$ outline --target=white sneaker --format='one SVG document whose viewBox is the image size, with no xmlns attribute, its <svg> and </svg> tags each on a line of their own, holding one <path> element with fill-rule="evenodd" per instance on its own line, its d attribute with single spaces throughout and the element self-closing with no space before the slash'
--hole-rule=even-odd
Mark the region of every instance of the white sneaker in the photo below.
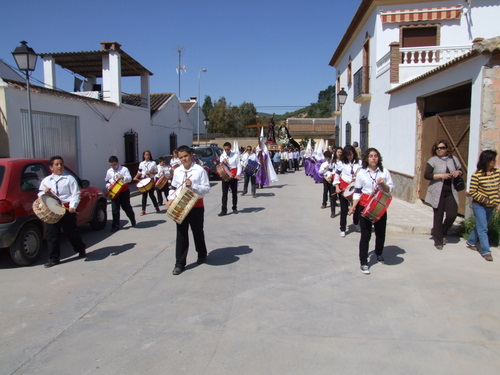
<svg viewBox="0 0 500 375">
<path fill-rule="evenodd" d="M 361 272 L 368 275 L 369 274 L 370 274 L 369 266 L 367 265 L 361 265 L 360 270 L 361 268 Z"/>
<path fill-rule="evenodd" d="M 345 237 L 346 236 L 346 232 L 345 231 L 341 231 L 340 234 L 341 237 Z"/>
<path fill-rule="evenodd" d="M 356 233 L 357 232 L 361 232 L 360 225 L 354 225 Z"/>
</svg>

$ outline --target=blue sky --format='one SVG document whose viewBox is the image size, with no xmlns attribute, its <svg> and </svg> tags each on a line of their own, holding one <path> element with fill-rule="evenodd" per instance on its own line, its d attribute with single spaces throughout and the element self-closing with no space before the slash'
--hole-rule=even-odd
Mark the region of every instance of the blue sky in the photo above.
<svg viewBox="0 0 500 375">
<path fill-rule="evenodd" d="M 207 73 L 201 73 L 201 96 L 210 95 L 214 101 L 223 96 L 234 105 L 252 101 L 259 111 L 282 113 L 316 102 L 319 91 L 335 82 L 335 70 L 327 64 L 360 3 L 360 0 L 343 1 L 333 0 L 259 0 L 248 1 L 232 0 L 193 1 L 151 0 L 136 1 L 124 0 L 88 0 L 84 2 L 67 0 L 28 0 L 21 3 L 10 1 L 2 3 L 2 21 L 0 25 L 0 58 L 15 67 L 11 53 L 24 39 L 38 53 L 100 50 L 100 42 L 115 41 L 122 45 L 122 49 L 154 74 L 151 78 L 151 92 L 178 92 L 178 77 L 176 71 L 178 64 L 178 47 L 183 46 L 182 61 L 188 73 L 181 75 L 181 101 L 198 95 L 198 76 L 201 69 L 206 67 Z M 73 79 L 69 73 L 57 70 L 57 87 L 71 92 Z M 128 93 L 140 92 L 139 78 L 126 78 L 122 90 Z M 43 73 L 40 59 L 33 77 L 42 81 Z"/>
</svg>

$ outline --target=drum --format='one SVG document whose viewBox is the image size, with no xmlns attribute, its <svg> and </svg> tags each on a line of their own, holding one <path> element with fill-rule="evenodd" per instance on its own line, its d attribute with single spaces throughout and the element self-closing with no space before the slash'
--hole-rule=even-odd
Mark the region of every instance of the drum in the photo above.
<svg viewBox="0 0 500 375">
<path fill-rule="evenodd" d="M 35 214 L 39 219 L 48 224 L 55 224 L 63 217 L 66 212 L 66 208 L 60 204 L 60 203 L 56 198 L 48 194 L 44 194 L 36 199 L 33 203 L 32 207 Z"/>
<path fill-rule="evenodd" d="M 351 201 L 352 201 L 353 195 L 355 191 L 355 189 L 354 185 L 355 181 L 353 180 L 352 182 L 348 184 L 348 186 L 344 189 L 343 193 L 342 193 L 344 197 Z"/>
<path fill-rule="evenodd" d="M 253 176 L 257 173 L 260 168 L 260 164 L 257 161 L 253 160 L 248 160 L 244 170 L 245 173 L 251 176 Z"/>
<path fill-rule="evenodd" d="M 380 189 L 377 189 L 372 195 L 370 200 L 363 210 L 361 215 L 374 223 L 378 221 L 384 214 L 389 206 L 392 200 L 392 195 Z"/>
<path fill-rule="evenodd" d="M 156 181 L 155 186 L 155 188 L 158 190 L 160 190 L 164 188 L 168 181 L 168 178 L 164 175 L 163 175 Z"/>
<path fill-rule="evenodd" d="M 199 199 L 199 195 L 195 193 L 187 187 L 184 187 L 170 205 L 167 211 L 167 216 L 171 218 L 175 222 L 178 224 L 181 224 Z"/>
<path fill-rule="evenodd" d="M 111 185 L 106 195 L 109 197 L 109 198 L 114 199 L 120 194 L 125 187 L 125 184 L 120 180 L 121 181 L 116 181 L 115 183 Z"/>
<path fill-rule="evenodd" d="M 141 193 L 145 193 L 152 189 L 154 185 L 153 179 L 151 178 L 143 178 L 145 179 L 141 179 L 137 184 L 137 187 L 138 189 Z"/>
<path fill-rule="evenodd" d="M 218 164 L 216 167 L 216 171 L 217 173 L 223 181 L 227 181 L 226 182 L 230 180 L 234 177 L 231 171 L 227 165 L 225 164 Z"/>
</svg>

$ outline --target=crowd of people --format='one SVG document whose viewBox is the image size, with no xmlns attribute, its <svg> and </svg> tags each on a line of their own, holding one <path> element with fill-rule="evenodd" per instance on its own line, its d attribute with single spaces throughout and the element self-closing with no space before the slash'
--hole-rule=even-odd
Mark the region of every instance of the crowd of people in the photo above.
<svg viewBox="0 0 500 375">
<path fill-rule="evenodd" d="M 336 217 L 337 200 L 340 205 L 340 222 L 339 233 L 342 238 L 347 235 L 347 217 L 352 216 L 355 232 L 360 232 L 359 251 L 360 270 L 369 275 L 368 250 L 373 227 L 375 234 L 375 254 L 377 262 L 384 263 L 383 251 L 385 242 L 388 208 L 391 194 L 395 188 L 390 171 L 383 166 L 381 153 L 376 148 L 368 148 L 362 156 L 354 144 L 343 147 L 331 147 L 324 151 L 301 150 L 294 148 L 271 152 L 262 144 L 241 149 L 226 142 L 218 164 L 227 170 L 227 176 L 221 180 L 222 194 L 220 216 L 226 216 L 228 212 L 227 202 L 231 191 L 232 214 L 238 214 L 238 182 L 243 178 L 243 196 L 247 195 L 249 186 L 252 197 L 257 198 L 256 190 L 277 181 L 277 174 L 298 170 L 302 164 L 306 174 L 323 183 L 321 208 L 325 209 L 330 200 L 330 218 Z M 182 146 L 173 152 L 173 157 L 167 167 L 164 157 L 155 162 L 149 149 L 143 152 L 143 160 L 139 165 L 138 172 L 133 178 L 128 168 L 120 164 L 117 156 L 111 156 L 105 178 L 107 190 L 114 192 L 111 207 L 112 216 L 111 231 L 120 230 L 120 211 L 124 210 L 132 227 L 136 226 L 135 214 L 131 205 L 129 184 L 135 180 L 142 195 L 141 215 L 145 215 L 148 196 L 158 213 L 165 197 L 167 211 L 184 188 L 196 193 L 197 200 L 181 223 L 176 222 L 176 261 L 172 274 L 178 275 L 184 272 L 189 245 L 188 230 L 192 230 L 199 263 L 203 263 L 207 256 L 204 231 L 204 196 L 211 190 L 208 175 L 203 167 L 195 163 L 192 149 L 187 146 Z M 446 237 L 458 214 L 459 199 L 458 192 L 464 189 L 462 165 L 457 157 L 451 155 L 451 150 L 446 140 L 439 140 L 432 146 L 432 157 L 427 161 L 424 178 L 430 181 L 425 200 L 433 209 L 432 235 L 436 249 L 441 250 L 446 243 Z M 80 258 L 86 258 L 86 246 L 83 242 L 76 226 L 76 214 L 81 192 L 74 177 L 64 172 L 64 162 L 61 156 L 55 156 L 50 159 L 50 168 L 53 173 L 41 182 L 39 195 L 53 193 L 68 210 L 59 222 L 48 225 L 48 236 L 49 260 L 44 266 L 48 268 L 60 263 L 60 243 L 61 229 L 66 233 L 74 250 Z M 496 167 L 497 151 L 486 150 L 481 153 L 475 173 L 471 176 L 470 189 L 475 226 L 466 243 L 467 248 L 477 251 L 488 261 L 493 261 L 488 238 L 488 224 L 494 213 L 500 206 L 500 172 Z"/>
</svg>

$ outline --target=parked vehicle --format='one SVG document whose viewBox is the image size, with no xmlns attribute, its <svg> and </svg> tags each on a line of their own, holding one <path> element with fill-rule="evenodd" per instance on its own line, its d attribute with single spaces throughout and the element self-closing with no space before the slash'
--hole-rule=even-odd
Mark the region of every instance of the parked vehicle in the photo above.
<svg viewBox="0 0 500 375">
<path fill-rule="evenodd" d="M 209 176 L 210 176 L 210 170 L 207 166 L 202 160 L 200 156 L 196 154 L 193 154 L 193 156 L 195 163 L 203 167 Z M 164 155 L 166 165 L 170 165 L 170 162 L 173 157 L 172 155 Z M 173 173 L 172 169 L 171 172 L 172 173 Z M 170 179 L 172 177 L 171 175 Z"/>
<path fill-rule="evenodd" d="M 25 266 L 36 262 L 41 252 L 44 229 L 44 225 L 33 212 L 32 205 L 37 198 L 40 182 L 51 173 L 48 159 L 22 159 L 0 158 L 0 248 L 9 248 L 11 257 L 16 264 Z M 88 180 L 82 180 L 66 166 L 64 171 L 74 176 L 80 187 L 80 202 L 78 206 L 77 225 L 89 223 L 92 229 L 97 230 L 103 229 L 106 225 L 107 219 L 107 200 L 99 187 L 91 186 Z"/>
<path fill-rule="evenodd" d="M 200 147 L 193 147 L 193 152 L 198 155 L 199 155 L 201 159 L 204 163 L 209 169 L 209 177 L 215 176 L 216 178 L 218 175 L 216 171 L 216 167 L 219 162 L 220 155 L 222 154 L 223 150 L 221 147 L 215 146 L 202 146 Z"/>
</svg>

